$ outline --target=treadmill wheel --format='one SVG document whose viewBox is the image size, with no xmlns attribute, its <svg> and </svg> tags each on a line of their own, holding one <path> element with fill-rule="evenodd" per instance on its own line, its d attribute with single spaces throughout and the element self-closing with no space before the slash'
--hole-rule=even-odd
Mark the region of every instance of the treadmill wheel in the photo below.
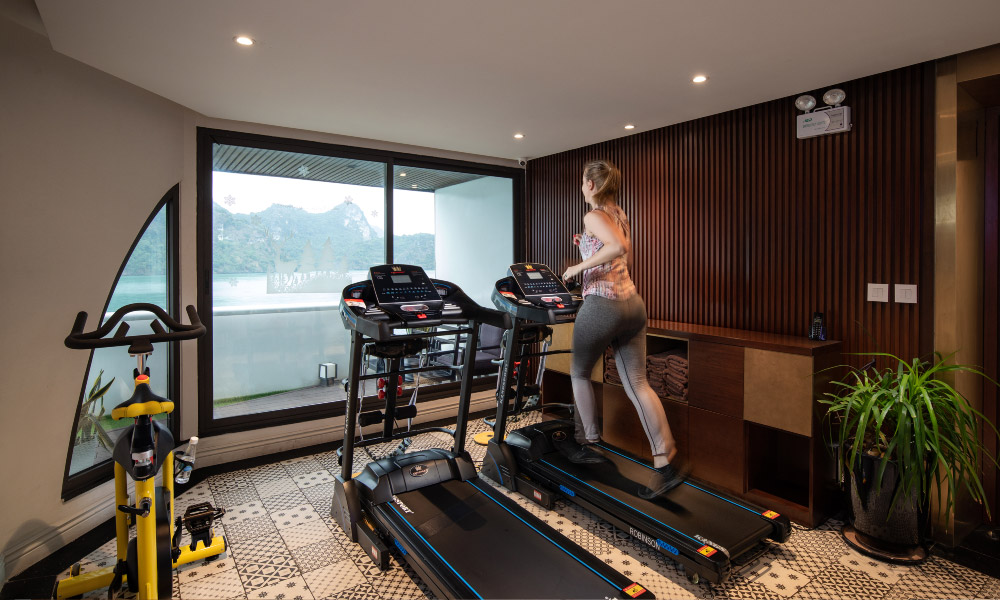
<svg viewBox="0 0 1000 600">
<path fill-rule="evenodd" d="M 699 574 L 697 573 L 687 573 L 687 578 L 690 582 L 694 584 L 698 584 L 700 580 Z"/>
</svg>

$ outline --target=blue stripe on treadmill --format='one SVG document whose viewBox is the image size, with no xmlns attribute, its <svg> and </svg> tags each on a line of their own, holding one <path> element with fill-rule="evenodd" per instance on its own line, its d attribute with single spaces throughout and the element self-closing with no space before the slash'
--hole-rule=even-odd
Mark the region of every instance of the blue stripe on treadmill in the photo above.
<svg viewBox="0 0 1000 600">
<path fill-rule="evenodd" d="M 479 491 L 485 496 L 523 523 L 532 529 L 537 533 L 557 547 L 565 552 L 569 556 L 604 580 L 614 588 L 620 589 L 615 583 L 589 565 L 584 562 L 567 549 L 538 529 L 532 525 L 491 496 L 480 489 Z M 467 480 L 467 483 L 478 489 L 471 481 Z"/>
<path fill-rule="evenodd" d="M 727 502 L 756 515 L 761 513 L 710 491 L 684 480 L 683 484 L 694 488 Z M 602 449 L 606 450 L 651 470 L 655 470 L 653 467 L 629 457 L 606 446 L 599 444 Z"/>
<path fill-rule="evenodd" d="M 656 543 L 659 547 L 677 556 L 679 553 L 678 549 L 671 545 L 657 538 Z"/>
<path fill-rule="evenodd" d="M 542 460 L 541 462 L 546 465 L 559 471 L 567 476 L 576 480 L 597 492 L 602 494 L 615 501 L 625 506 L 631 506 L 626 503 L 602 490 L 561 469 L 548 461 Z M 694 538 L 648 515 L 645 515 L 650 519 L 658 523 L 697 544 L 701 545 L 702 543 Z"/>
<path fill-rule="evenodd" d="M 437 550 L 434 546 L 430 544 L 418 530 L 410 524 L 396 508 L 395 506 L 390 505 L 390 507 L 402 520 L 434 553 L 442 562 L 445 565 L 472 590 L 476 597 L 482 599 L 483 597 L 466 579 L 461 576 L 458 572 Z"/>
</svg>

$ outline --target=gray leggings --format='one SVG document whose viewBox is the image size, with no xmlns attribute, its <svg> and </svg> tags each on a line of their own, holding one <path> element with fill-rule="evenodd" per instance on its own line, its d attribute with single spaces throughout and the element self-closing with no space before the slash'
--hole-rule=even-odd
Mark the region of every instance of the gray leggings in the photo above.
<svg viewBox="0 0 1000 600">
<path fill-rule="evenodd" d="M 578 443 L 595 442 L 601 438 L 590 374 L 607 347 L 611 345 L 626 394 L 635 406 L 654 455 L 667 455 L 674 450 L 674 441 L 661 402 L 649 385 L 646 376 L 646 311 L 642 298 L 637 294 L 626 300 L 613 300 L 593 295 L 587 297 L 577 315 L 573 332 L 571 378 L 575 404 L 576 438 Z"/>
</svg>

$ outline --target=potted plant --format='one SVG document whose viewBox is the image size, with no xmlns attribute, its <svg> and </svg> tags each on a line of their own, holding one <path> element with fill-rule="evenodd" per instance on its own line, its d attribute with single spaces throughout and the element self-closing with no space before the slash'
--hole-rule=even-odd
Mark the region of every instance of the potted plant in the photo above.
<svg viewBox="0 0 1000 600">
<path fill-rule="evenodd" d="M 110 451 L 113 447 L 114 443 L 100 422 L 105 413 L 103 398 L 114 382 L 114 377 L 107 385 L 101 386 L 104 371 L 101 370 L 88 394 L 87 399 L 81 404 L 77 432 L 77 444 L 90 441 L 96 436 L 101 446 Z M 100 401 L 99 413 L 96 404 Z"/>
<path fill-rule="evenodd" d="M 961 489 L 966 490 L 973 501 L 983 504 L 989 513 L 980 476 L 981 456 L 985 457 L 986 467 L 996 467 L 999 459 L 988 452 L 978 434 L 982 425 L 985 436 L 998 430 L 944 378 L 960 372 L 971 373 L 996 384 L 973 366 L 947 363 L 953 357 L 935 353 L 931 362 L 918 359 L 908 362 L 889 353 L 872 353 L 867 355 L 891 363 L 882 370 L 873 369 L 874 360 L 862 369 L 852 368 L 844 379 L 832 382 L 836 389 L 821 400 L 832 423 L 833 444 L 849 481 L 854 523 L 845 524 L 843 538 L 855 549 L 889 562 L 912 563 L 925 559 L 927 554 L 921 543 L 926 537 L 933 493 L 940 493 L 939 511 L 950 512 Z"/>
</svg>

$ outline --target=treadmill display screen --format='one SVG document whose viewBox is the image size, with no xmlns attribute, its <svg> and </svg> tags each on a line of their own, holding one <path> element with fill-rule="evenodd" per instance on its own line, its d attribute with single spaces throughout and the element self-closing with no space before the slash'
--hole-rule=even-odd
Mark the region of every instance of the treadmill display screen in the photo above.
<svg viewBox="0 0 1000 600">
<path fill-rule="evenodd" d="M 370 278 L 379 304 L 391 303 L 427 302 L 432 301 L 441 302 L 441 298 L 428 276 L 419 266 L 403 265 L 384 265 L 370 268 Z"/>
<path fill-rule="evenodd" d="M 568 292 L 562 283 L 548 267 L 538 264 L 519 264 L 510 266 L 510 271 L 522 292 L 526 296 L 557 295 L 561 294 L 568 296 Z"/>
</svg>

